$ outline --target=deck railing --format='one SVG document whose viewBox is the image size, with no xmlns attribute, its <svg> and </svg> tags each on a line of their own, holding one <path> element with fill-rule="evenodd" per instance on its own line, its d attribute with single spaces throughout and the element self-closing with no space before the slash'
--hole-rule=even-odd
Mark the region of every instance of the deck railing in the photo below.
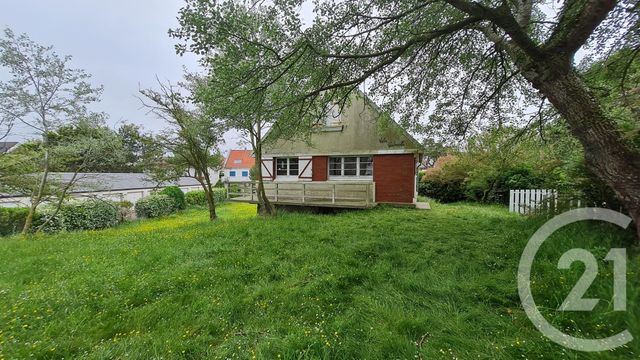
<svg viewBox="0 0 640 360">
<path fill-rule="evenodd" d="M 375 183 L 371 182 L 329 181 L 325 182 L 264 182 L 265 192 L 269 200 L 277 204 L 283 204 L 315 206 L 358 207 L 370 207 L 375 205 Z M 230 201 L 257 202 L 257 181 L 248 183 L 238 183 L 230 185 L 228 191 L 228 197 Z"/>
</svg>

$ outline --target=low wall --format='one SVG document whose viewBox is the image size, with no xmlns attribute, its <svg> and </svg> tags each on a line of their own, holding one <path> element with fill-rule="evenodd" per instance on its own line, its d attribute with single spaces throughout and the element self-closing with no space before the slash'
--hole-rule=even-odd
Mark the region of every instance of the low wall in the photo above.
<svg viewBox="0 0 640 360">
<path fill-rule="evenodd" d="M 120 190 L 108 191 L 84 192 L 74 193 L 70 196 L 76 199 L 84 199 L 97 198 L 112 201 L 129 201 L 133 203 L 142 198 L 150 195 L 159 189 L 153 188 L 143 188 L 139 189 Z M 26 207 L 30 206 L 30 197 L 9 197 L 7 198 L 0 198 L 0 207 Z M 186 193 L 192 191 L 202 190 L 202 186 L 180 186 L 181 190 Z"/>
</svg>

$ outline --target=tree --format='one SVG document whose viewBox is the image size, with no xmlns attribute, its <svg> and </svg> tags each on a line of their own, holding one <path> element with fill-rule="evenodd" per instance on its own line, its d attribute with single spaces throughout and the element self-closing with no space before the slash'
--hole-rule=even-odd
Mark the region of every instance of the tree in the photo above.
<svg viewBox="0 0 640 360">
<path fill-rule="evenodd" d="M 126 156 L 125 165 L 122 171 L 135 172 L 143 172 L 145 164 L 149 163 L 151 158 L 152 159 L 162 155 L 162 148 L 155 143 L 152 135 L 143 132 L 140 126 L 133 124 L 124 123 L 117 130 L 118 135 L 122 140 Z"/>
<path fill-rule="evenodd" d="M 0 115 L 4 122 L 18 123 L 39 137 L 42 157 L 38 169 L 38 180 L 37 185 L 30 194 L 31 203 L 22 234 L 29 232 L 37 206 L 44 200 L 49 178 L 50 167 L 52 160 L 52 145 L 48 135 L 66 125 L 84 119 L 90 118 L 86 105 L 98 100 L 102 88 L 94 88 L 87 80 L 91 77 L 82 70 L 68 68 L 71 56 L 61 57 L 49 47 L 39 45 L 30 40 L 27 35 L 16 36 L 10 29 L 5 29 L 4 38 L 0 39 L 0 65 L 7 68 L 11 79 L 5 82 L 0 82 Z"/>
<path fill-rule="evenodd" d="M 68 172 L 75 172 L 80 168 L 85 172 L 95 172 L 99 173 L 110 172 L 116 172 L 126 168 L 126 154 L 122 140 L 117 133 L 105 125 L 103 119 L 99 116 L 91 119 L 81 119 L 75 123 L 62 126 L 54 132 L 50 132 L 47 136 L 51 147 L 56 149 L 61 156 L 61 149 L 66 149 L 65 156 L 54 157 L 54 163 L 50 165 L 51 171 Z M 102 158 L 91 157 L 97 151 L 101 152 Z"/>
<path fill-rule="evenodd" d="M 164 130 L 156 139 L 156 143 L 163 147 L 171 156 L 169 159 L 162 157 L 156 158 L 156 164 L 153 168 L 152 175 L 157 179 L 164 181 L 175 179 L 187 174 L 198 180 L 203 188 L 207 199 L 210 221 L 216 220 L 216 206 L 213 191 L 216 179 L 212 179 L 210 171 L 220 169 L 223 163 L 222 156 L 218 150 L 218 146 L 222 142 L 226 127 L 222 122 L 209 116 L 199 109 L 188 109 L 189 101 L 176 87 L 169 83 L 165 84 L 158 80 L 159 90 L 147 89 L 140 90 L 142 103 L 151 112 L 168 123 L 169 127 Z"/>
<path fill-rule="evenodd" d="M 601 55 L 625 46 L 634 49 L 628 57 L 635 57 L 640 51 L 638 18 L 640 9 L 635 2 L 602 0 L 563 1 L 559 13 L 549 16 L 545 15 L 551 10 L 545 3 L 528 0 L 471 2 L 467 0 L 405 1 L 365 1 L 355 0 L 314 2 L 316 18 L 310 26 L 303 28 L 298 1 L 288 0 L 265 4 L 189 0 L 179 13 L 180 27 L 170 34 L 186 42 L 177 46 L 178 52 L 190 51 L 203 56 L 203 63 L 215 71 L 219 59 L 241 50 L 249 61 L 238 63 L 239 73 L 230 80 L 238 84 L 259 82 L 259 86 L 241 87 L 234 96 L 239 98 L 271 86 L 287 73 L 296 80 L 284 102 L 291 104 L 315 102 L 319 93 L 335 99 L 340 89 L 353 90 L 365 83 L 369 92 L 384 102 L 384 107 L 399 114 L 405 125 L 432 131 L 443 130 L 458 136 L 483 127 L 538 121 L 540 112 L 529 113 L 532 108 L 544 109 L 548 101 L 565 119 L 572 133 L 583 144 L 587 165 L 615 191 L 635 221 L 640 235 L 640 152 L 627 141 L 613 119 L 606 113 L 574 64 L 574 57 L 581 48 L 592 45 Z M 268 18 L 271 25 L 254 34 L 246 31 L 254 17 Z M 251 66 L 249 59 L 261 57 L 260 66 Z M 425 112 L 434 110 L 425 125 Z"/>
</svg>

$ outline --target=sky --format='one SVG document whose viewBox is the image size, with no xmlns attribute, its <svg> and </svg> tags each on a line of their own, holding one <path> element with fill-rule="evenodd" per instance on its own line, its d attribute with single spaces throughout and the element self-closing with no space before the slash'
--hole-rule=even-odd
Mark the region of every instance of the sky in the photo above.
<svg viewBox="0 0 640 360">
<path fill-rule="evenodd" d="M 153 87 L 156 83 L 156 74 L 161 80 L 180 81 L 185 71 L 201 71 L 195 55 L 178 56 L 173 49 L 176 42 L 167 35 L 168 29 L 177 27 L 177 12 L 183 4 L 183 0 L 117 0 L 99 1 L 77 0 L 0 0 L 0 27 L 10 27 L 16 34 L 25 33 L 35 42 L 42 45 L 52 45 L 59 54 L 72 56 L 71 67 L 83 69 L 92 75 L 92 84 L 104 86 L 101 102 L 90 108 L 95 111 L 103 111 L 109 115 L 108 125 L 115 128 L 122 122 L 141 124 L 146 131 L 158 131 L 166 125 L 141 108 L 137 94 L 139 88 Z M 228 133 L 223 150 L 234 148 L 249 148 L 244 144 L 237 144 L 239 138 L 234 133 Z M 7 140 L 20 140 L 30 135 L 24 128 Z M 0 68 L 0 78 L 7 78 L 6 70 Z"/>
</svg>

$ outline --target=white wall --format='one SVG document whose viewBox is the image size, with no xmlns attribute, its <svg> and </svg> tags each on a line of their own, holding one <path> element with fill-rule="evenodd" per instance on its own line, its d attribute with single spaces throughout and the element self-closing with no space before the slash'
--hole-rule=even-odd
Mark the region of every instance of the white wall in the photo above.
<svg viewBox="0 0 640 360">
<path fill-rule="evenodd" d="M 223 181 L 236 182 L 247 182 L 251 181 L 249 174 L 250 174 L 250 170 L 249 168 L 229 169 L 225 168 L 224 171 Z M 231 171 L 235 171 L 235 175 L 237 175 L 233 177 L 229 175 Z M 247 176 L 242 176 L 242 172 L 246 172 Z"/>
<path fill-rule="evenodd" d="M 72 194 L 72 197 L 79 200 L 92 198 L 96 198 L 113 201 L 129 201 L 133 203 L 144 197 L 149 196 L 156 189 L 150 188 L 145 189 L 138 189 L 115 191 L 89 192 L 77 193 Z M 26 207 L 30 206 L 30 197 L 12 197 L 10 198 L 4 198 L 0 199 L 0 207 Z M 180 186 L 181 190 L 186 193 L 192 191 L 202 190 L 202 186 L 197 185 L 191 186 Z"/>
</svg>

